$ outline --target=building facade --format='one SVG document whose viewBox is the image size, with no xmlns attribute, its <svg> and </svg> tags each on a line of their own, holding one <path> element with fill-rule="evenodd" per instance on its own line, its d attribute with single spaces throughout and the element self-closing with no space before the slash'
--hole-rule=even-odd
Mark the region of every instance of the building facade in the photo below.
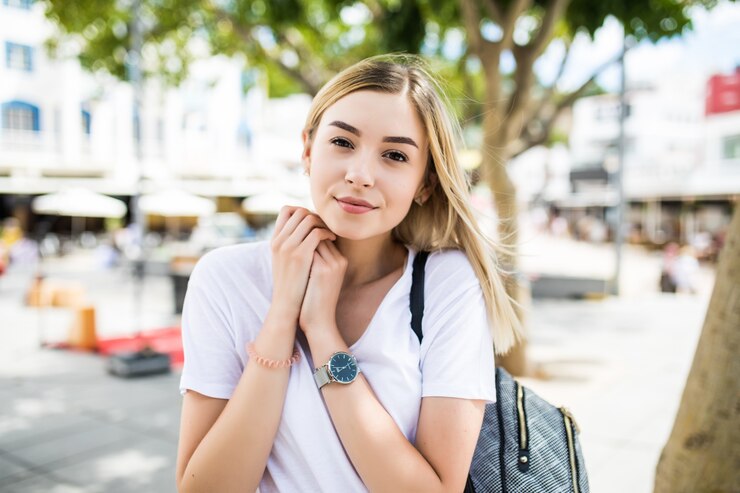
<svg viewBox="0 0 740 493">
<path fill-rule="evenodd" d="M 69 187 L 78 186 L 125 199 L 137 193 L 175 188 L 210 197 L 246 197 L 279 180 L 295 181 L 301 153 L 301 130 L 310 98 L 301 96 L 270 102 L 260 74 L 249 68 L 243 59 L 215 56 L 196 62 L 181 87 L 168 87 L 153 78 L 144 83 L 141 113 L 141 159 L 137 158 L 133 110 L 134 96 L 131 85 L 104 74 L 87 72 L 80 66 L 74 43 L 63 43 L 54 58 L 48 56 L 43 43 L 54 34 L 55 26 L 45 18 L 42 5 L 26 0 L 3 0 L 0 6 L 0 44 L 4 52 L 0 67 L 0 217 L 16 216 L 27 224 L 32 197 Z"/>
<path fill-rule="evenodd" d="M 729 102 L 728 87 L 738 87 L 727 83 L 721 74 L 708 80 L 699 75 L 672 75 L 650 85 L 629 88 L 626 94 L 627 105 L 624 126 L 624 164 L 622 181 L 625 199 L 628 203 L 626 218 L 629 237 L 636 242 L 658 245 L 671 241 L 682 243 L 696 243 L 698 237 L 720 238 L 729 221 L 732 208 L 740 194 L 740 162 L 737 158 L 740 145 L 740 110 L 732 104 L 717 104 L 718 99 Z M 620 104 L 617 95 L 602 95 L 582 99 L 576 102 L 573 112 L 573 126 L 570 134 L 571 168 L 570 175 L 571 193 L 554 202 L 566 212 L 573 224 L 585 215 L 598 216 L 611 226 L 610 233 L 612 237 L 617 197 L 617 172 L 619 164 L 619 128 Z M 711 95 L 718 83 L 723 89 L 723 96 Z"/>
</svg>

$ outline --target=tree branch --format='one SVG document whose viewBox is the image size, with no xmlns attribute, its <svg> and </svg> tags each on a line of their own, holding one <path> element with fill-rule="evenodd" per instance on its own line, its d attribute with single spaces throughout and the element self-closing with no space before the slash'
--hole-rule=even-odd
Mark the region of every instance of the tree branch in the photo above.
<svg viewBox="0 0 740 493">
<path fill-rule="evenodd" d="M 565 96 L 555 107 L 550 117 L 543 123 L 541 132 L 536 137 L 523 132 L 516 149 L 510 155 L 511 158 L 516 157 L 532 147 L 545 143 L 549 137 L 553 126 L 558 117 L 564 109 L 571 107 L 601 72 L 620 59 L 621 53 L 598 67 L 592 74 L 579 88 Z"/>
<path fill-rule="evenodd" d="M 312 51 L 308 46 L 299 30 L 295 28 L 289 28 L 283 31 L 275 31 L 276 38 L 295 51 L 296 53 L 303 62 L 303 66 L 309 68 L 313 68 L 313 72 L 301 71 L 303 77 L 310 82 L 313 89 L 310 94 L 316 94 L 325 81 L 329 79 L 329 75 L 325 72 L 322 61 L 316 57 Z"/>
<path fill-rule="evenodd" d="M 480 25 L 481 19 L 479 13 L 477 0 L 460 0 L 460 4 L 462 15 L 468 38 L 468 44 L 474 53 L 480 57 L 482 49 L 483 39 L 480 32 Z"/>
<path fill-rule="evenodd" d="M 516 136 L 521 134 L 524 125 L 523 118 L 524 110 L 531 99 L 531 88 L 534 80 L 533 67 L 534 60 L 531 51 L 519 47 L 512 50 L 516 60 L 515 84 L 515 88 L 509 99 L 509 103 L 507 109 L 505 128 L 505 141 L 508 145 Z"/>
<path fill-rule="evenodd" d="M 277 65 L 287 74 L 303 86 L 306 91 L 313 95 L 318 91 L 320 85 L 317 86 L 310 76 L 308 77 L 297 68 L 286 65 L 282 60 L 280 50 L 276 49 L 269 50 L 264 47 L 261 42 L 252 35 L 250 27 L 239 23 L 234 23 L 232 17 L 229 13 L 218 7 L 211 5 L 209 9 L 214 16 L 219 20 L 225 20 L 231 22 L 235 32 L 246 45 L 254 48 L 260 56 L 267 60 L 271 61 Z"/>
<path fill-rule="evenodd" d="M 504 17 L 502 12 L 495 0 L 483 0 L 486 9 L 490 18 L 500 26 L 504 23 Z"/>
<path fill-rule="evenodd" d="M 375 19 L 383 17 L 384 11 L 383 7 L 379 4 L 377 0 L 366 0 L 363 2 L 370 12 Z"/>
<path fill-rule="evenodd" d="M 524 122 L 528 122 L 535 118 L 539 120 L 543 120 L 543 110 L 547 104 L 551 102 L 556 88 L 564 72 L 571 50 L 571 44 L 569 41 L 565 41 L 565 52 L 560 64 L 557 74 L 552 84 L 548 87 L 537 105 L 533 106 L 533 110 L 529 111 L 523 119 Z"/>
<path fill-rule="evenodd" d="M 503 36 L 501 41 L 502 51 L 510 48 L 513 44 L 513 37 L 516 26 L 516 22 L 523 12 L 530 8 L 533 0 L 513 0 L 506 12 L 503 23 L 501 27 L 503 31 Z"/>
<path fill-rule="evenodd" d="M 549 0 L 547 8 L 538 32 L 534 39 L 526 46 L 514 46 L 512 51 L 517 62 L 516 75 L 516 88 L 510 100 L 506 129 L 507 137 L 507 143 L 512 141 L 522 133 L 526 121 L 524 115 L 531 98 L 531 89 L 534 80 L 533 69 L 534 62 L 551 40 L 555 24 L 562 15 L 570 0 Z"/>
<path fill-rule="evenodd" d="M 555 25 L 562 16 L 565 10 L 569 4 L 571 0 L 550 0 L 548 4 L 539 29 L 537 35 L 529 44 L 533 53 L 535 58 L 539 57 L 551 40 Z"/>
</svg>

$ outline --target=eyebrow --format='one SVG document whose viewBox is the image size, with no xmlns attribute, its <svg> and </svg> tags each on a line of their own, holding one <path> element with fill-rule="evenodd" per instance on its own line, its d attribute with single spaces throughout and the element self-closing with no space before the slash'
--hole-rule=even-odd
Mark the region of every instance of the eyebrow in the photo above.
<svg viewBox="0 0 740 493">
<path fill-rule="evenodd" d="M 418 149 L 418 146 L 414 140 L 408 137 L 398 136 L 387 136 L 382 139 L 383 142 L 400 143 L 412 145 Z M 351 125 L 341 121 L 334 121 L 328 124 L 330 126 L 335 126 L 342 129 L 361 137 L 361 131 L 355 127 Z"/>
</svg>

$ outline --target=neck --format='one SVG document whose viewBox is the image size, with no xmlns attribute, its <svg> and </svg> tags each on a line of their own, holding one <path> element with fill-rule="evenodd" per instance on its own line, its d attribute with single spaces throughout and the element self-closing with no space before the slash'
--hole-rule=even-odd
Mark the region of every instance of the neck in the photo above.
<svg viewBox="0 0 740 493">
<path fill-rule="evenodd" d="M 340 237 L 334 242 L 338 249 L 348 262 L 343 285 L 347 287 L 358 286 L 369 283 L 386 276 L 405 265 L 407 250 L 404 245 L 393 240 L 390 235 L 358 240 L 351 240 Z"/>
</svg>

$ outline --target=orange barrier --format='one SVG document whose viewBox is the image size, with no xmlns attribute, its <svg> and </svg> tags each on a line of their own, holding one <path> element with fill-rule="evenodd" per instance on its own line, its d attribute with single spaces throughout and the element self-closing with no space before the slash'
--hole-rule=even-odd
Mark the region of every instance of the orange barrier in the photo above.
<svg viewBox="0 0 740 493">
<path fill-rule="evenodd" d="M 71 346 L 88 350 L 97 350 L 96 324 L 95 315 L 95 309 L 93 305 L 76 306 L 73 322 L 69 330 L 68 342 Z"/>
</svg>

